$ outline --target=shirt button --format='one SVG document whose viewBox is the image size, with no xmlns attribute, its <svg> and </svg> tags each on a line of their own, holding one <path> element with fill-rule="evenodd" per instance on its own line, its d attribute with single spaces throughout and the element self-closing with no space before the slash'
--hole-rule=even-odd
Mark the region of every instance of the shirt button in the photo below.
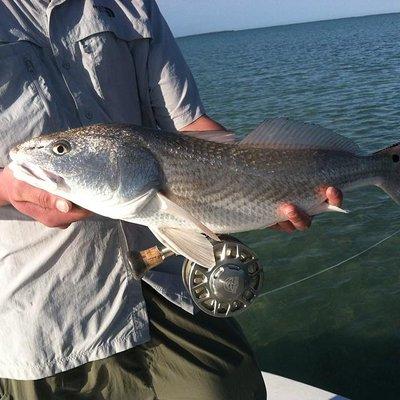
<svg viewBox="0 0 400 400">
<path fill-rule="evenodd" d="M 91 120 L 93 116 L 93 114 L 89 111 L 85 113 L 85 117 L 89 120 Z"/>
<path fill-rule="evenodd" d="M 25 60 L 25 64 L 26 66 L 28 71 L 32 73 L 33 71 L 34 73 L 34 67 L 32 62 L 28 59 Z"/>
<path fill-rule="evenodd" d="M 63 62 L 62 65 L 64 69 L 69 70 L 71 67 L 70 63 L 68 62 Z"/>
</svg>

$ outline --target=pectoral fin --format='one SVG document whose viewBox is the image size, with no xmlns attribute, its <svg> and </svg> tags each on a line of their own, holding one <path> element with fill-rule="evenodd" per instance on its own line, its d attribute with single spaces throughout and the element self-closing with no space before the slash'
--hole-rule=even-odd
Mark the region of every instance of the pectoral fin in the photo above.
<svg viewBox="0 0 400 400">
<path fill-rule="evenodd" d="M 173 215 L 179 218 L 187 221 L 193 224 L 202 232 L 211 238 L 217 241 L 221 241 L 220 240 L 217 235 L 213 232 L 201 222 L 195 218 L 188 212 L 161 193 L 157 192 L 157 198 L 160 203 L 160 207 L 165 213 Z"/>
<path fill-rule="evenodd" d="M 212 268 L 215 264 L 215 260 L 213 247 L 209 240 L 199 232 L 194 231 L 168 227 L 160 227 L 148 226 L 160 242 L 166 246 L 175 253 L 184 257 L 207 268 Z"/>
<path fill-rule="evenodd" d="M 215 240 L 220 240 L 216 234 L 180 206 L 161 193 L 157 193 L 149 205 L 153 212 L 169 215 L 180 221 L 180 227 L 149 225 L 149 227 L 158 240 L 174 252 L 187 258 L 192 261 L 209 268 L 215 265 L 215 258 L 212 244 L 206 237 L 206 235 Z"/>
</svg>

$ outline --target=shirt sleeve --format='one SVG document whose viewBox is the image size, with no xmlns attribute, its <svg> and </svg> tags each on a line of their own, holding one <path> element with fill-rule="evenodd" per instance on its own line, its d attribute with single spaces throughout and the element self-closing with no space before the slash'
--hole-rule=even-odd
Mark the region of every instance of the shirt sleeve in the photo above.
<svg viewBox="0 0 400 400">
<path fill-rule="evenodd" d="M 151 104 L 156 121 L 160 128 L 172 130 L 181 128 L 191 123 L 205 113 L 196 84 L 189 68 L 185 61 L 181 52 L 165 20 L 161 14 L 155 1 L 150 0 L 150 20 L 152 35 L 149 47 L 148 70 L 150 97 Z"/>
</svg>

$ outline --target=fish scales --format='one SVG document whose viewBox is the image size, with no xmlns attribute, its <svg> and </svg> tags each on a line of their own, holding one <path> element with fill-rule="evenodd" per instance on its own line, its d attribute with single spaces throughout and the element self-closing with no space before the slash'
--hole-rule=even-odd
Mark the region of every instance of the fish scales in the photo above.
<svg viewBox="0 0 400 400">
<path fill-rule="evenodd" d="M 323 128 L 295 122 L 282 118 L 263 123 L 240 143 L 219 143 L 173 132 L 166 132 L 128 125 L 95 125 L 36 138 L 14 148 L 10 154 L 13 161 L 11 165 L 16 177 L 102 215 L 148 226 L 162 243 L 175 252 L 205 266 L 212 266 L 214 261 L 212 247 L 202 234 L 215 239 L 215 234 L 232 233 L 262 228 L 286 219 L 279 212 L 280 205 L 287 203 L 296 204 L 311 215 L 326 211 L 344 211 L 325 204 L 327 187 L 332 186 L 345 190 L 359 186 L 376 185 L 386 191 L 396 202 L 400 204 L 400 145 L 395 145 L 371 155 L 363 155 L 354 142 Z"/>
<path fill-rule="evenodd" d="M 315 189 L 333 186 L 345 188 L 373 175 L 378 176 L 384 172 L 384 167 L 380 160 L 373 161 L 370 157 L 360 157 L 345 152 L 319 151 L 260 149 L 209 142 L 168 133 L 158 135 L 151 131 L 146 132 L 140 131 L 138 135 L 132 135 L 128 140 L 139 140 L 141 144 L 149 148 L 160 162 L 166 178 L 166 188 L 171 198 L 213 230 L 219 233 L 230 233 L 266 227 L 283 219 L 277 212 L 277 204 L 288 202 L 294 203 L 307 210 L 325 200 L 324 194 Z"/>
</svg>

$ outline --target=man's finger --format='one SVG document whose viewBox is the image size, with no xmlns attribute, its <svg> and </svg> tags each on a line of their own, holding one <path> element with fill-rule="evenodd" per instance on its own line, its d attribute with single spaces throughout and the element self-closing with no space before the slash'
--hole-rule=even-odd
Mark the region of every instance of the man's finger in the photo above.
<svg viewBox="0 0 400 400">
<path fill-rule="evenodd" d="M 342 203 L 343 199 L 343 195 L 341 191 L 333 187 L 329 187 L 326 191 L 326 194 L 328 203 L 334 206 L 340 207 Z"/>
<path fill-rule="evenodd" d="M 52 227 L 62 226 L 69 223 L 67 213 L 62 213 L 55 209 L 49 209 L 43 208 L 37 204 L 28 202 L 21 201 L 13 203 L 14 207 L 19 211 L 28 216 L 42 223 L 47 226 Z"/>
<path fill-rule="evenodd" d="M 280 210 L 285 216 L 293 225 L 296 229 L 301 231 L 305 230 L 310 227 L 311 223 L 311 217 L 303 211 L 295 206 L 291 204 L 286 204 L 282 206 Z"/>
<path fill-rule="evenodd" d="M 282 221 L 270 227 L 272 229 L 280 232 L 293 233 L 296 229 L 290 221 Z"/>
<path fill-rule="evenodd" d="M 17 199 L 19 201 L 33 203 L 39 206 L 44 209 L 56 209 L 63 213 L 68 213 L 72 207 L 72 203 L 62 198 L 53 195 L 45 191 L 26 184 L 21 184 L 18 190 L 19 195 Z"/>
<path fill-rule="evenodd" d="M 25 214 L 49 227 L 58 227 L 62 228 L 67 227 L 73 222 L 86 218 L 92 214 L 88 210 L 80 209 L 74 207 L 70 212 L 66 213 L 62 213 L 55 209 L 45 209 L 34 203 L 24 202 L 17 202 L 13 204 L 16 209 Z"/>
<path fill-rule="evenodd" d="M 76 206 L 77 205 L 72 205 L 72 209 L 67 213 L 67 217 L 69 218 L 69 222 L 75 222 L 82 219 L 86 218 L 94 214 L 90 211 L 86 209 Z"/>
<path fill-rule="evenodd" d="M 57 198 L 55 201 L 55 206 L 57 209 L 59 211 L 63 213 L 67 213 L 71 210 L 72 204 L 68 201 L 64 199 L 60 198 Z"/>
<path fill-rule="evenodd" d="M 67 224 L 65 225 L 57 226 L 57 228 L 62 229 L 66 229 L 72 224 Z"/>
</svg>

